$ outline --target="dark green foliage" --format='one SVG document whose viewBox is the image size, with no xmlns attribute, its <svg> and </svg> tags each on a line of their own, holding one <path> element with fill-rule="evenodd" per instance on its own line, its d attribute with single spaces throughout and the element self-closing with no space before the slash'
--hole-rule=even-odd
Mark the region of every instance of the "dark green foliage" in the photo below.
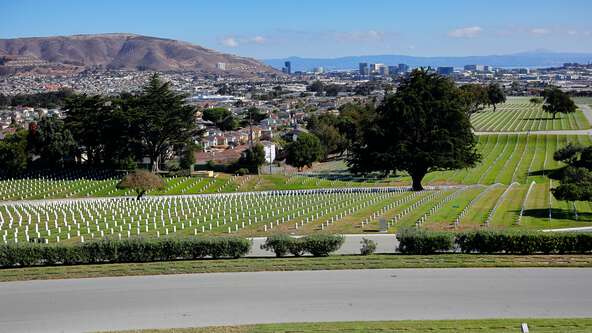
<svg viewBox="0 0 592 333">
<path fill-rule="evenodd" d="M 321 256 L 328 256 L 332 252 L 336 251 L 342 246 L 344 241 L 344 237 L 340 235 L 326 234 L 314 234 L 302 238 L 302 247 L 304 251 L 309 253 L 316 257 Z"/>
<path fill-rule="evenodd" d="M 347 136 L 341 131 L 342 123 L 347 119 L 331 114 L 323 114 L 319 116 L 313 116 L 309 118 L 307 125 L 308 130 L 318 137 L 323 147 L 323 158 L 326 159 L 331 154 L 342 153 L 347 149 L 348 145 Z M 346 127 L 344 123 L 342 127 Z"/>
<path fill-rule="evenodd" d="M 215 107 L 217 108 L 207 108 L 202 110 L 202 119 L 207 120 L 205 121 L 210 121 L 217 125 L 222 123 L 222 121 L 228 117 L 232 116 L 231 112 L 225 108 L 219 107 Z"/>
<path fill-rule="evenodd" d="M 309 253 L 315 256 L 327 256 L 341 247 L 344 241 L 344 237 L 340 235 L 324 234 L 311 235 L 299 238 L 288 236 L 290 235 L 278 234 L 267 238 L 264 244 L 261 245 L 261 249 L 272 251 L 276 254 L 277 257 L 283 257 L 289 253 L 295 256 L 300 256 L 305 253 Z"/>
<path fill-rule="evenodd" d="M 300 133 L 297 138 L 297 140 L 289 144 L 287 148 L 286 163 L 299 169 L 301 171 L 304 166 L 312 167 L 313 162 L 317 161 L 322 157 L 323 151 L 320 141 L 315 135 L 307 133 Z"/>
<path fill-rule="evenodd" d="M 552 114 L 554 120 L 557 113 L 562 113 L 566 114 L 575 112 L 577 108 L 575 104 L 569 95 L 556 87 L 550 87 L 552 88 L 547 88 L 543 91 L 542 95 L 544 99 L 543 110 L 547 112 Z"/>
<path fill-rule="evenodd" d="M 504 92 L 502 88 L 496 83 L 492 83 L 487 86 L 487 104 L 493 106 L 494 111 L 496 111 L 496 105 L 502 103 L 506 102 L 506 97 Z"/>
<path fill-rule="evenodd" d="M 466 84 L 459 87 L 467 104 L 467 110 L 469 115 L 480 111 L 484 109 L 485 105 L 489 104 L 488 89 L 480 84 Z"/>
<path fill-rule="evenodd" d="M 551 254 L 557 253 L 561 254 L 566 253 L 588 253 L 592 251 L 592 234 L 586 233 L 554 233 L 532 232 L 492 231 L 476 231 L 457 235 L 456 241 L 463 253 L 487 253 L 532 254 L 536 253 Z"/>
<path fill-rule="evenodd" d="M 575 201 L 592 201 L 592 173 L 589 169 L 582 167 L 575 167 L 569 166 L 562 171 L 563 176 L 560 185 L 557 187 L 550 190 L 558 200 Z"/>
<path fill-rule="evenodd" d="M 61 107 L 65 105 L 67 98 L 74 94 L 71 89 L 61 89 L 57 91 L 22 95 L 24 94 L 18 94 L 14 96 L 11 96 L 0 94 L 0 106 L 16 106 L 21 105 L 25 106 L 50 108 Z"/>
<path fill-rule="evenodd" d="M 12 134 L 7 135 L 4 139 L 0 141 L 0 174 L 11 176 L 16 175 L 26 170 L 28 164 L 27 143 L 27 131 L 22 130 Z"/>
<path fill-rule="evenodd" d="M 172 146 L 186 144 L 196 132 L 195 114 L 197 110 L 192 106 L 187 104 L 185 100 L 186 96 L 173 91 L 169 82 L 162 82 L 156 73 L 144 88 L 140 95 L 132 99 L 130 111 L 134 116 L 138 140 L 142 145 L 145 156 L 149 156 L 153 171 L 157 171 L 162 158 Z"/>
<path fill-rule="evenodd" d="M 237 258 L 245 255 L 250 251 L 251 243 L 248 239 L 234 237 L 195 237 L 191 238 L 175 238 L 149 239 L 135 238 L 123 240 L 103 240 L 71 245 L 59 244 L 48 245 L 35 243 L 8 244 L 0 245 L 0 267 L 23 267 L 45 265 L 57 265 L 61 264 L 68 265 L 94 263 L 116 263 L 161 261 L 204 258 L 204 257 L 221 258 Z"/>
<path fill-rule="evenodd" d="M 257 144 L 252 147 L 254 148 L 247 149 L 242 153 L 240 158 L 237 163 L 236 168 L 238 168 L 237 172 L 238 174 L 241 169 L 245 169 L 249 172 L 246 173 L 257 174 L 261 165 L 265 162 L 265 155 L 264 148 L 261 144 Z"/>
<path fill-rule="evenodd" d="M 193 165 L 194 165 L 196 161 L 195 157 L 195 153 L 199 148 L 200 150 L 200 146 L 191 142 L 188 142 L 183 148 L 180 154 L 180 156 L 179 165 L 181 169 L 186 170 L 192 171 Z"/>
<path fill-rule="evenodd" d="M 472 167 L 481 159 L 476 149 L 476 141 L 468 115 L 468 107 L 464 96 L 450 79 L 421 70 L 414 70 L 409 77 L 403 80 L 396 93 L 387 96 L 377 109 L 375 115 L 368 117 L 362 125 L 362 133 L 352 146 L 351 153 L 348 159 L 348 164 L 353 172 L 364 174 L 377 171 L 387 175 L 398 170 L 407 171 L 412 178 L 414 190 L 422 190 L 421 181 L 428 172 Z"/>
<path fill-rule="evenodd" d="M 273 251 L 277 257 L 283 257 L 290 252 L 290 245 L 297 239 L 287 235 L 283 234 L 274 235 L 266 238 L 266 242 L 261 245 L 261 249 L 269 251 Z"/>
<path fill-rule="evenodd" d="M 362 247 L 361 245 L 360 253 L 364 256 L 372 254 L 376 251 L 377 246 L 376 242 L 366 238 L 363 238 L 361 242 Z"/>
<path fill-rule="evenodd" d="M 96 164 L 108 154 L 105 150 L 107 140 L 114 140 L 113 133 L 109 130 L 111 126 L 104 126 L 112 121 L 113 109 L 113 104 L 107 99 L 99 95 L 93 96 L 87 96 L 85 93 L 80 95 L 74 95 L 68 98 L 66 105 L 67 115 L 65 122 L 66 127 L 70 130 L 79 147 L 84 147 L 80 153 L 84 152 L 89 164 Z"/>
<path fill-rule="evenodd" d="M 31 127 L 28 134 L 28 150 L 34 154 L 39 155 L 39 159 L 38 163 L 53 167 L 63 165 L 65 159 L 72 156 L 76 147 L 76 144 L 70 131 L 65 126 L 63 121 L 56 117 L 43 117 L 36 126 Z"/>
<path fill-rule="evenodd" d="M 396 236 L 399 242 L 398 250 L 404 254 L 430 254 L 442 252 L 451 252 L 454 248 L 454 234 L 446 232 L 441 232 L 429 231 L 421 229 L 411 228 L 403 229 L 398 232 Z"/>
</svg>

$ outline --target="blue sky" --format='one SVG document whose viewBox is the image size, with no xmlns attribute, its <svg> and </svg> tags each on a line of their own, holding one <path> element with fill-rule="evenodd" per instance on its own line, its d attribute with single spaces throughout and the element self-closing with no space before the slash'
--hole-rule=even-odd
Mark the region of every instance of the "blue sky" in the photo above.
<svg viewBox="0 0 592 333">
<path fill-rule="evenodd" d="M 354 55 L 399 54 L 426 56 L 449 56 L 503 54 L 543 49 L 554 51 L 579 52 L 592 52 L 592 0 L 586 0 L 497 0 L 493 1 L 433 0 L 402 1 L 398 0 L 214 0 L 142 0 L 69 0 L 30 1 L 26 0 L 0 0 L 0 38 L 61 35 L 88 33 L 128 32 L 183 40 L 221 51 L 263 59 L 292 56 L 313 57 L 334 57 Z"/>
</svg>

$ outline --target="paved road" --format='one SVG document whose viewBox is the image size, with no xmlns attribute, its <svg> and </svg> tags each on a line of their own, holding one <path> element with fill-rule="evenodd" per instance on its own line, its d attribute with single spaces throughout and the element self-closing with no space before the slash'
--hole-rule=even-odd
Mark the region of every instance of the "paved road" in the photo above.
<svg viewBox="0 0 592 333">
<path fill-rule="evenodd" d="M 589 107 L 591 106 L 584 104 L 578 104 L 579 109 L 580 108 L 590 124 L 592 124 L 592 108 Z"/>
<path fill-rule="evenodd" d="M 514 317 L 592 317 L 592 289 L 588 286 L 592 278 L 592 269 L 400 269 L 384 270 L 232 273 L 87 279 L 0 283 L 0 332 L 71 332 L 141 328 L 155 328 L 279 322 L 422 319 L 455 319 Z"/>
</svg>

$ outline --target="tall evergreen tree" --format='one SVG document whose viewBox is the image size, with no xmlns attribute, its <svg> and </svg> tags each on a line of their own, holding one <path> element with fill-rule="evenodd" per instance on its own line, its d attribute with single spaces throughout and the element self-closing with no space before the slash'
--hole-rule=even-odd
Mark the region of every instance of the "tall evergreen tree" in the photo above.
<svg viewBox="0 0 592 333">
<path fill-rule="evenodd" d="M 137 97 L 133 106 L 134 117 L 140 141 L 144 149 L 144 153 L 149 159 L 153 171 L 158 171 L 161 162 L 165 155 L 173 145 L 186 143 L 196 131 L 195 115 L 196 109 L 185 102 L 186 95 L 177 93 L 172 90 L 168 82 L 162 82 L 156 73 L 144 88 L 141 94 Z"/>
</svg>

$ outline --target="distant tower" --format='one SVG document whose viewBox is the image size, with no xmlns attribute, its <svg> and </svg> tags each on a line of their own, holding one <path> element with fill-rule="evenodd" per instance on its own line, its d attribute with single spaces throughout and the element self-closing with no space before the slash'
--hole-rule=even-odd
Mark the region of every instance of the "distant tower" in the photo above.
<svg viewBox="0 0 592 333">
<path fill-rule="evenodd" d="M 285 61 L 284 64 L 284 71 L 285 73 L 290 75 L 292 73 L 291 66 L 291 62 L 289 61 Z"/>
<path fill-rule="evenodd" d="M 368 75 L 369 73 L 369 67 L 368 63 L 359 63 L 359 74 L 363 76 Z"/>
<path fill-rule="evenodd" d="M 216 68 L 220 70 L 226 70 L 226 64 L 222 62 L 220 62 L 216 64 Z"/>
</svg>

